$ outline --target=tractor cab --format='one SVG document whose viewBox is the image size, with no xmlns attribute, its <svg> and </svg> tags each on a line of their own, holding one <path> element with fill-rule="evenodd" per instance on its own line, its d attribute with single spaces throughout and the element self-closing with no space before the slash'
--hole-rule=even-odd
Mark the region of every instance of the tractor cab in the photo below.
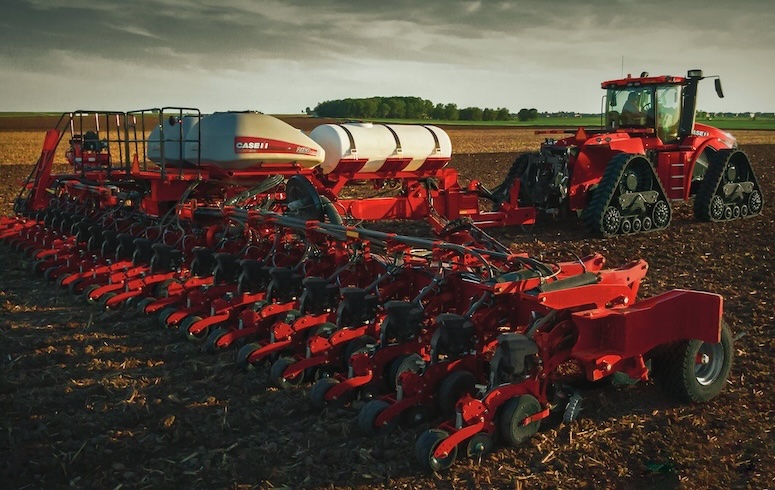
<svg viewBox="0 0 775 490">
<path fill-rule="evenodd" d="M 664 143 L 674 142 L 680 139 L 682 107 L 684 100 L 684 87 L 688 79 L 666 76 L 650 77 L 644 72 L 640 78 L 630 78 L 602 83 L 603 88 L 607 89 L 606 102 L 606 126 L 608 130 L 627 129 L 652 131 Z M 692 102 L 691 121 L 693 125 L 694 104 Z"/>
</svg>

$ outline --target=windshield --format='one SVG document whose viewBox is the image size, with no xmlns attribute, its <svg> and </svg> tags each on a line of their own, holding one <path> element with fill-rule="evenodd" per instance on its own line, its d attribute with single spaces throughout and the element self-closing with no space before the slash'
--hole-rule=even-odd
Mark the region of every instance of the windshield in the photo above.
<svg viewBox="0 0 775 490">
<path fill-rule="evenodd" d="M 664 142 L 677 140 L 678 138 L 681 107 L 681 87 L 677 85 L 658 86 L 656 93 L 657 97 L 657 136 Z"/>
<path fill-rule="evenodd" d="M 653 108 L 654 87 L 644 86 L 633 87 L 615 88 L 608 89 L 607 100 L 607 126 L 611 128 L 653 128 L 655 123 Z"/>
</svg>

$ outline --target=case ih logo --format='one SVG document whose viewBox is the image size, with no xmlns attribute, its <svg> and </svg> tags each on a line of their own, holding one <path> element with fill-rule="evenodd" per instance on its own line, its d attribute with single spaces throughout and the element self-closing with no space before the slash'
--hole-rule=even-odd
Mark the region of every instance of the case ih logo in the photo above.
<svg viewBox="0 0 775 490">
<path fill-rule="evenodd" d="M 276 153 L 293 154 L 316 155 L 317 150 L 309 147 L 296 145 L 291 143 L 281 141 L 262 138 L 248 137 L 238 137 L 234 138 L 234 149 L 235 153 Z"/>
</svg>

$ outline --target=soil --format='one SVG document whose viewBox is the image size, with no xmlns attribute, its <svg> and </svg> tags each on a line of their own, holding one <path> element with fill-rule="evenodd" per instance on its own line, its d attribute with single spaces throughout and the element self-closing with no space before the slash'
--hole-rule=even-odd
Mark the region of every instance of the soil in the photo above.
<svg viewBox="0 0 775 490">
<path fill-rule="evenodd" d="M 547 218 L 528 231 L 517 228 L 491 230 L 491 234 L 514 249 L 551 259 L 600 251 L 614 267 L 636 258 L 645 258 L 651 266 L 638 297 L 645 298 L 677 287 L 717 292 L 725 297 L 725 319 L 737 338 L 735 363 L 725 391 L 707 404 L 685 405 L 670 401 L 653 382 L 585 390 L 581 418 L 570 424 L 544 423 L 539 433 L 519 448 L 499 448 L 479 461 L 461 457 L 450 470 L 438 475 L 423 472 L 413 458 L 414 441 L 421 428 L 370 439 L 357 434 L 352 408 L 315 411 L 308 400 L 308 385 L 282 391 L 268 387 L 266 372 L 236 370 L 232 351 L 212 356 L 200 352 L 200 346 L 181 339 L 177 332 L 160 328 L 156 319 L 127 310 L 101 312 L 31 273 L 22 255 L 0 246 L 0 480 L 4 488 L 158 488 L 164 486 L 194 488 L 695 488 L 766 488 L 775 486 L 775 418 L 773 331 L 775 324 L 775 266 L 772 258 L 775 245 L 775 211 L 766 202 L 763 216 L 718 225 L 694 221 L 689 203 L 676 205 L 672 226 L 661 232 L 608 239 L 592 238 L 575 218 L 556 222 Z M 465 179 L 475 177 L 490 186 L 499 183 L 514 158 L 514 153 L 457 154 L 452 162 Z M 767 199 L 775 188 L 775 145 L 745 145 Z M 8 212 L 19 181 L 29 173 L 29 166 L 4 165 L 0 191 L 4 212 Z M 428 234 L 425 223 L 377 223 L 374 226 L 407 234 Z"/>
</svg>

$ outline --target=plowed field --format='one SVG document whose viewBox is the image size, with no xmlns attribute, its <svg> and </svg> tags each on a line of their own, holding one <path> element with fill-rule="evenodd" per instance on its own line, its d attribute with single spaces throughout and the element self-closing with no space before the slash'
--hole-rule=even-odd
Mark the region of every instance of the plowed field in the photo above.
<svg viewBox="0 0 775 490">
<path fill-rule="evenodd" d="M 425 474 L 414 460 L 413 447 L 419 428 L 373 438 L 359 436 L 354 426 L 355 408 L 314 411 L 308 400 L 308 385 L 282 391 L 269 387 L 265 371 L 241 372 L 234 367 L 234 352 L 205 355 L 198 345 L 180 339 L 176 331 L 162 329 L 155 319 L 129 310 L 101 312 L 31 273 L 23 256 L 3 246 L 0 252 L 0 488 L 301 488 L 771 488 L 775 486 L 775 359 L 774 350 L 775 304 L 775 213 L 771 204 L 775 189 L 775 142 L 771 133 L 747 133 L 741 146 L 750 156 L 764 190 L 765 210 L 761 217 L 720 224 L 694 222 L 689 204 L 677 204 L 672 225 L 662 232 L 609 239 L 591 238 L 576 219 L 556 223 L 547 218 L 530 230 L 498 229 L 492 235 L 513 248 L 550 259 L 601 251 L 613 267 L 636 258 L 646 258 L 651 268 L 639 295 L 640 299 L 678 287 L 720 292 L 725 298 L 725 318 L 737 337 L 735 363 L 725 391 L 703 406 L 672 403 L 653 383 L 585 390 L 581 418 L 569 425 L 545 422 L 536 436 L 518 448 L 499 448 L 479 461 L 463 458 L 443 474 Z M 457 154 L 452 163 L 465 179 L 476 178 L 491 186 L 501 181 L 519 149 L 535 148 L 535 135 L 525 130 L 510 132 L 450 129 Z M 0 205 L 7 214 L 19 181 L 29 173 L 30 165 L 11 164 L 8 155 L 0 155 Z M 429 233 L 424 223 L 380 223 L 374 227 L 416 234 Z M 0 133 L 0 142 L 7 143 L 10 133 Z"/>
</svg>

